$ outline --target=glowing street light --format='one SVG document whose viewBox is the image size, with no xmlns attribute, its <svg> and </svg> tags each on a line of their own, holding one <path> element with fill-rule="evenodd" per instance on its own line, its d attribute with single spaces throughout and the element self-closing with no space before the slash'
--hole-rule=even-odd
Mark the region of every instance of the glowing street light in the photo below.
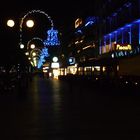
<svg viewBox="0 0 140 140">
<path fill-rule="evenodd" d="M 31 44 L 30 48 L 33 49 L 35 48 L 35 44 Z"/>
<path fill-rule="evenodd" d="M 24 49 L 24 44 L 20 44 L 20 49 Z"/>
<path fill-rule="evenodd" d="M 36 56 L 36 53 L 34 52 L 33 51 L 32 56 Z"/>
<path fill-rule="evenodd" d="M 29 54 L 29 52 L 26 52 L 25 55 L 28 56 Z"/>
<path fill-rule="evenodd" d="M 27 27 L 32 28 L 34 25 L 34 21 L 32 20 L 28 20 L 26 23 Z"/>
<path fill-rule="evenodd" d="M 10 27 L 14 27 L 15 23 L 14 20 L 10 19 L 7 21 L 7 26 Z"/>
<path fill-rule="evenodd" d="M 58 60 L 58 58 L 57 57 L 53 57 L 53 62 L 57 62 Z"/>
</svg>

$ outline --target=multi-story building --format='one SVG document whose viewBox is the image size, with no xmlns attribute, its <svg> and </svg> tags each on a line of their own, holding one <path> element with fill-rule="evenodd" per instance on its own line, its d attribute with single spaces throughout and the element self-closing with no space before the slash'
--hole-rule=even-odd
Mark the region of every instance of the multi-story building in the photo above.
<svg viewBox="0 0 140 140">
<path fill-rule="evenodd" d="M 75 73 L 83 75 L 91 75 L 96 74 L 107 75 L 130 74 L 135 75 L 140 75 L 138 63 L 140 59 L 140 13 L 140 0 L 123 0 L 125 1 L 110 0 L 103 2 L 103 0 L 93 7 L 96 9 L 95 14 L 96 16 L 93 17 L 79 18 L 75 21 L 75 29 L 72 36 L 71 40 L 68 45 L 67 62 L 67 66 L 66 73 Z M 68 61 L 70 57 L 70 62 Z"/>
<path fill-rule="evenodd" d="M 116 70 L 121 74 L 123 74 L 140 75 L 139 71 L 140 69 L 137 65 L 136 63 L 140 60 L 139 56 L 140 52 L 140 5 L 140 1 L 138 0 L 134 0 L 132 1 L 129 0 L 118 3 L 118 5 L 114 2 L 107 3 L 105 8 L 106 10 L 108 5 L 114 5 L 116 4 L 117 9 L 110 10 L 110 13 L 106 14 L 105 10 L 101 13 L 100 17 L 102 17 L 100 28 L 99 45 L 99 53 L 102 59 L 107 59 L 107 60 L 110 64 L 110 69 L 112 65 L 113 67 L 113 63 L 116 63 Z"/>
</svg>

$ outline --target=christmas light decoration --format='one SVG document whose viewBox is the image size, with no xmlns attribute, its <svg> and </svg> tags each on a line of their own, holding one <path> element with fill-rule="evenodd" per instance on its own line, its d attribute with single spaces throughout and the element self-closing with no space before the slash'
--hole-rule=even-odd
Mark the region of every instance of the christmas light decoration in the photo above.
<svg viewBox="0 0 140 140">
<path fill-rule="evenodd" d="M 45 61 L 46 61 L 45 58 L 50 56 L 48 52 L 49 46 L 56 46 L 60 45 L 60 42 L 58 38 L 58 30 L 54 30 L 54 26 L 53 21 L 50 16 L 43 11 L 39 10 L 34 10 L 30 11 L 23 16 L 20 21 L 20 44 L 19 42 L 20 48 L 25 49 L 26 49 L 26 53 L 25 54 L 29 57 L 27 58 L 31 58 L 29 59 L 34 61 L 30 61 L 35 65 L 32 65 L 38 68 L 41 68 Z M 49 30 L 47 30 L 47 36 L 46 40 L 42 39 L 38 37 L 35 37 L 28 41 L 26 46 L 26 48 L 22 45 L 23 39 L 23 34 L 22 36 L 23 30 L 23 26 L 25 22 L 23 21 L 25 20 L 32 14 L 37 14 L 35 13 L 40 14 L 44 14 L 47 19 L 48 21 L 49 19 L 50 25 Z M 32 41 L 36 40 L 37 40 L 41 42 L 42 44 L 41 48 L 36 46 L 31 47 L 31 46 Z M 31 20 L 30 21 L 32 24 L 33 25 L 29 24 L 29 25 L 31 28 L 34 24 Z M 28 56 L 27 54 L 28 51 Z"/>
<path fill-rule="evenodd" d="M 41 52 L 40 54 L 40 58 L 38 62 L 37 68 L 41 68 L 41 67 L 45 61 L 45 57 L 49 57 L 50 56 L 48 52 L 48 48 L 44 47 Z"/>
<path fill-rule="evenodd" d="M 44 41 L 44 45 L 47 46 L 56 46 L 60 45 L 60 41 L 58 39 L 58 31 L 53 29 L 52 27 L 51 29 L 47 31 L 48 36 L 46 37 L 48 38 Z"/>
<path fill-rule="evenodd" d="M 46 16 L 46 17 L 50 22 L 50 26 L 53 27 L 54 26 L 53 21 L 49 15 L 43 11 L 39 10 L 33 10 L 31 11 L 30 11 L 21 18 L 20 25 L 20 43 L 18 44 L 22 44 L 22 32 L 23 28 L 22 30 L 23 26 L 23 23 L 24 21 L 29 15 L 37 13 L 42 14 L 45 16 Z"/>
<path fill-rule="evenodd" d="M 37 40 L 41 42 L 42 42 L 43 45 L 43 40 L 42 39 L 38 37 L 35 37 L 33 38 L 27 42 L 27 49 L 31 48 L 29 47 L 32 41 Z"/>
</svg>

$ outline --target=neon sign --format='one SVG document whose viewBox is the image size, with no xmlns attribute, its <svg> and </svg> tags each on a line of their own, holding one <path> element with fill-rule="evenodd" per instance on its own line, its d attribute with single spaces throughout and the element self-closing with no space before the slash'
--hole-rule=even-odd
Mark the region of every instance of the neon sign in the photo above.
<svg viewBox="0 0 140 140">
<path fill-rule="evenodd" d="M 115 44 L 116 46 L 116 50 L 121 51 L 131 51 L 132 50 L 132 46 L 129 44 Z"/>
<path fill-rule="evenodd" d="M 78 28 L 81 24 L 82 26 L 82 20 L 83 19 L 79 18 L 75 21 L 75 28 Z"/>
</svg>

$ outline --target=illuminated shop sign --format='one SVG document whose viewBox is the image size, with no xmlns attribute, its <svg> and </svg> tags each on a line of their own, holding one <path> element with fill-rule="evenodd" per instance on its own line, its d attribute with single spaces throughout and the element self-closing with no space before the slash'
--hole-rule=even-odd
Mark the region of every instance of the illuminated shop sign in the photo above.
<svg viewBox="0 0 140 140">
<path fill-rule="evenodd" d="M 134 56 L 140 54 L 140 47 L 138 46 L 136 46 L 132 49 L 134 50 L 129 51 L 125 50 L 127 51 L 122 50 L 120 51 L 116 51 L 114 54 L 113 52 L 111 56 L 112 58 L 117 57 L 127 57 Z"/>
<path fill-rule="evenodd" d="M 123 51 L 131 51 L 132 50 L 132 46 L 129 44 L 115 44 L 116 46 L 116 50 Z"/>
<path fill-rule="evenodd" d="M 82 20 L 83 19 L 79 18 L 75 21 L 75 28 L 78 28 L 81 24 L 82 26 Z"/>
</svg>

